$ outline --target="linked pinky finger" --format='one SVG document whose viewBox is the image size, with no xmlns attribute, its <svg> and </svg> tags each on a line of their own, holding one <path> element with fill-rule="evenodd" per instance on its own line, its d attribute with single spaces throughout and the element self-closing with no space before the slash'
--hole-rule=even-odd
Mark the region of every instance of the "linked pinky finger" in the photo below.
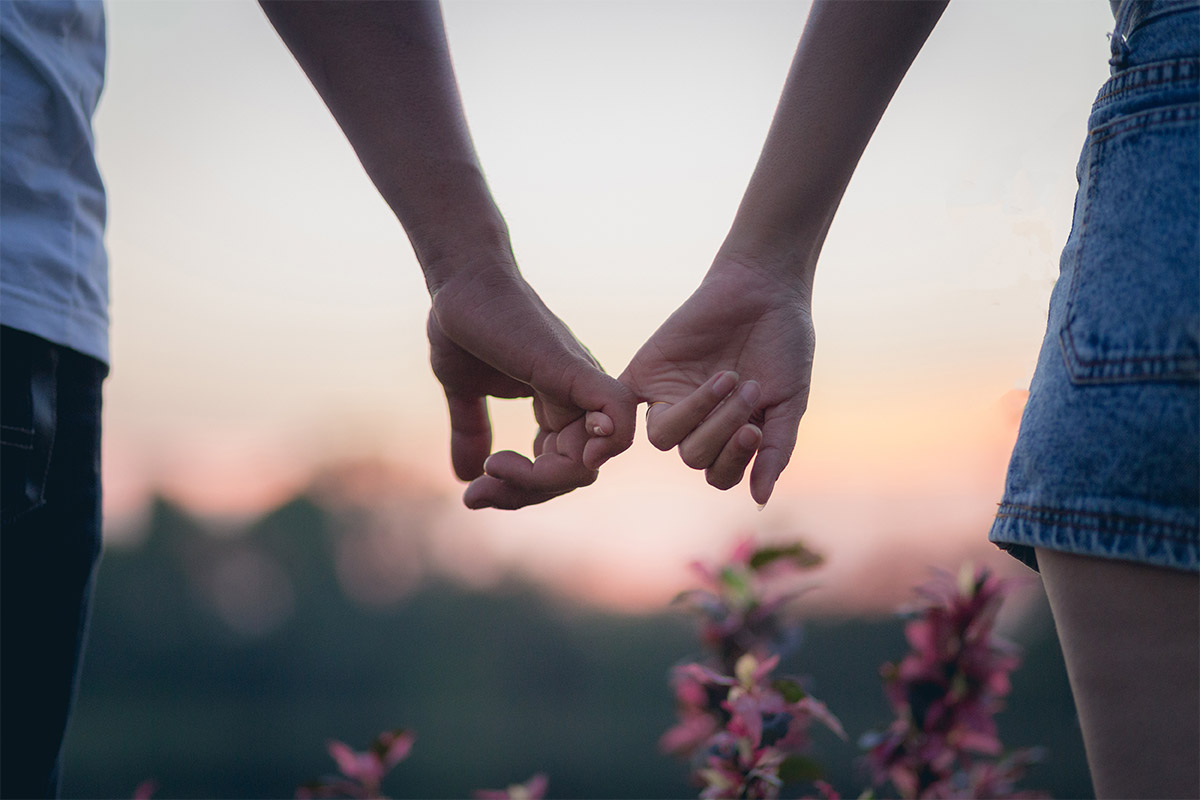
<svg viewBox="0 0 1200 800">
<path fill-rule="evenodd" d="M 587 411 L 585 421 L 585 427 L 588 434 L 594 437 L 606 437 L 611 436 L 615 429 L 613 421 L 608 415 L 601 411 Z"/>
</svg>

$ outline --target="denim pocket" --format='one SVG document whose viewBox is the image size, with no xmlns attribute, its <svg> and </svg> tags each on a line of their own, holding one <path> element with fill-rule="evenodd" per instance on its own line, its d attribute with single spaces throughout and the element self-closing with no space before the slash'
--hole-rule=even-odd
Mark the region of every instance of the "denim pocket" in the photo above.
<svg viewBox="0 0 1200 800">
<path fill-rule="evenodd" d="M 1147 109 L 1113 118 L 1089 133 L 1080 228 L 1063 324 L 1058 335 L 1072 382 L 1079 384 L 1143 381 L 1200 381 L 1200 251 L 1197 244 L 1200 214 L 1200 103 Z"/>
<path fill-rule="evenodd" d="M 0 468 L 0 519 L 6 524 L 44 504 L 48 471 L 56 433 L 57 381 L 57 351 L 54 346 L 35 337 L 6 328 L 3 332 L 3 358 L 0 362 Z"/>
</svg>

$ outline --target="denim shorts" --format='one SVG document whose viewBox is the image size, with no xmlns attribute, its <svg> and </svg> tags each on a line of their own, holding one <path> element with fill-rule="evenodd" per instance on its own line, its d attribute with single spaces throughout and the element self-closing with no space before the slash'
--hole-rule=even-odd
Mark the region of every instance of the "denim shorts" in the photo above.
<svg viewBox="0 0 1200 800">
<path fill-rule="evenodd" d="M 1049 321 L 990 539 L 1036 570 L 1035 547 L 1191 571 L 1200 571 L 1200 68 L 1200 2 L 1173 0 L 1125 1 L 1120 6 L 1112 42 L 1112 75 L 1099 92 L 1088 122 L 1088 136 L 1076 171 L 1079 184 L 1071 232 L 1061 257 L 1060 274 L 1050 300 Z"/>
</svg>

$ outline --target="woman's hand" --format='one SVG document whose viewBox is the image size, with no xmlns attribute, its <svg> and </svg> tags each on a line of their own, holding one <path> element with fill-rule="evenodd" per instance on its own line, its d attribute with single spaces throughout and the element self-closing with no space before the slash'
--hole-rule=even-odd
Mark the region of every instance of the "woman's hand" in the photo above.
<svg viewBox="0 0 1200 800">
<path fill-rule="evenodd" d="M 815 342 L 807 284 L 720 257 L 693 294 L 643 345 L 619 379 L 643 401 L 651 403 L 647 411 L 648 438 L 663 451 L 678 446 L 683 460 L 692 468 L 705 470 L 709 483 L 725 490 L 739 483 L 751 458 L 757 453 L 750 480 L 751 495 L 760 505 L 767 501 L 794 448 L 799 422 L 806 408 Z"/>
</svg>

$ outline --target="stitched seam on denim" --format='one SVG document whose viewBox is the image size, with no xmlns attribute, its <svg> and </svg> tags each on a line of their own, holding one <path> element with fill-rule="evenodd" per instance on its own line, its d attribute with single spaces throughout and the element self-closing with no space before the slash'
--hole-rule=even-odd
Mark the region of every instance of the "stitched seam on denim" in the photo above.
<svg viewBox="0 0 1200 800">
<path fill-rule="evenodd" d="M 1105 81 L 1093 103 L 1097 103 L 1121 92 L 1139 88 L 1143 86 L 1176 80 L 1195 80 L 1198 75 L 1193 70 L 1200 70 L 1200 59 L 1190 55 L 1180 59 L 1172 59 L 1168 61 L 1155 61 L 1151 64 L 1144 64 L 1119 72 Z M 1164 79 L 1157 77 L 1156 73 L 1169 72 L 1174 73 L 1174 77 Z M 1155 76 L 1147 83 L 1146 76 Z"/>
<path fill-rule="evenodd" d="M 1109 81 L 1107 93 L 1103 88 L 1092 105 L 1098 106 L 1110 99 L 1124 93 L 1138 89 L 1178 83 L 1184 84 L 1194 82 L 1200 77 L 1200 59 L 1185 59 L 1142 66 L 1116 76 Z M 1165 72 L 1169 66 L 1174 74 L 1170 77 L 1159 77 L 1153 80 L 1137 80 L 1155 72 Z M 1194 68 L 1195 71 L 1186 74 L 1189 68 Z"/>
<path fill-rule="evenodd" d="M 1088 136 L 1093 138 L 1089 144 L 1096 145 L 1101 144 L 1117 136 L 1130 131 L 1140 129 L 1146 130 L 1175 124 L 1192 122 L 1200 117 L 1200 103 L 1188 103 L 1140 112 L 1130 116 L 1124 116 L 1089 131 Z"/>
<path fill-rule="evenodd" d="M 1088 155 L 1086 178 L 1087 182 L 1087 193 L 1084 199 L 1085 209 L 1080 225 L 1078 246 L 1064 313 L 1064 319 L 1059 338 L 1068 373 L 1073 375 L 1074 371 L 1071 365 L 1071 355 L 1078 356 L 1070 328 L 1076 302 L 1077 288 L 1082 267 L 1082 255 L 1095 205 L 1093 201 L 1096 190 L 1095 182 L 1096 165 L 1098 158 L 1097 148 L 1089 141 L 1085 148 Z M 1071 353 L 1064 352 L 1069 346 Z"/>
<path fill-rule="evenodd" d="M 1112 358 L 1086 359 L 1080 353 L 1075 341 L 1071 323 L 1079 278 L 1082 268 L 1082 252 L 1094 204 L 1096 165 L 1100 158 L 1099 146 L 1117 135 L 1139 128 L 1145 130 L 1182 122 L 1191 122 L 1200 117 L 1200 104 L 1188 104 L 1142 112 L 1129 118 L 1118 119 L 1089 133 L 1088 190 L 1086 199 L 1087 207 L 1081 226 L 1079 262 L 1075 266 L 1069 291 L 1065 322 L 1060 331 L 1060 345 L 1071 353 L 1064 352 L 1069 367 L 1072 359 L 1082 367 L 1089 367 L 1174 362 L 1179 362 L 1177 366 L 1164 374 L 1145 376 L 1156 379 L 1178 377 L 1191 379 L 1200 368 L 1200 357 L 1187 353 L 1167 355 L 1124 356 Z M 1105 135 L 1092 138 L 1102 130 Z"/>
<path fill-rule="evenodd" d="M 1134 355 L 1109 358 L 1086 359 L 1080 356 L 1071 331 L 1069 327 L 1064 331 L 1070 340 L 1070 348 L 1076 362 L 1082 366 L 1104 366 L 1152 362 L 1182 362 L 1171 372 L 1200 369 L 1200 356 L 1194 356 L 1189 354 L 1160 356 L 1152 355 L 1140 356 Z"/>
<path fill-rule="evenodd" d="M 35 431 L 19 427 L 4 425 L 0 425 L 0 445 L 25 450 L 33 450 L 33 445 L 29 440 L 35 436 Z"/>
<path fill-rule="evenodd" d="M 1127 39 L 1144 26 L 1152 22 L 1160 21 L 1165 17 L 1181 13 L 1195 12 L 1199 7 L 1193 2 L 1181 2 L 1174 5 L 1166 5 L 1145 16 L 1138 19 L 1127 32 L 1119 33 L 1123 38 Z"/>
<path fill-rule="evenodd" d="M 1067 520 L 1047 520 L 1027 515 L 1017 514 L 1001 514 L 997 513 L 996 519 L 1017 519 L 1033 523 L 1050 523 L 1057 527 L 1089 531 L 1116 536 L 1142 536 L 1147 534 L 1142 531 L 1089 525 Z M 1194 537 L 1179 535 L 1175 535 L 1159 531 L 1152 531 L 1153 538 L 1170 541 L 1190 543 L 1194 541 Z"/>
<path fill-rule="evenodd" d="M 1098 159 L 1097 149 L 1089 142 L 1086 146 L 1088 159 L 1085 177 L 1087 181 L 1087 192 L 1084 199 L 1085 209 L 1080 224 L 1079 241 L 1064 313 L 1064 322 L 1060 330 L 1059 340 L 1068 374 L 1074 375 L 1070 356 L 1078 357 L 1076 347 L 1070 329 L 1073 316 L 1080 272 L 1082 271 L 1082 255 L 1094 207 L 1096 163 Z M 1066 352 L 1069 347 L 1070 353 Z"/>
<path fill-rule="evenodd" d="M 1195 525 L 1188 523 L 1178 523 L 1154 520 L 1147 517 L 1082 510 L 1074 510 L 1051 506 L 1035 506 L 1017 503 L 1006 502 L 999 504 L 1000 509 L 1011 508 L 1026 511 L 1056 515 L 1073 515 L 1089 517 L 1106 520 L 1121 520 L 1137 524 L 1150 524 L 1177 528 L 1190 531 L 1194 529 L 1200 529 Z"/>
<path fill-rule="evenodd" d="M 1055 518 L 1047 519 L 1043 516 L 1023 513 L 1005 513 L 1001 511 L 996 514 L 996 519 L 1019 519 L 1035 523 L 1049 523 L 1057 526 L 1082 530 L 1088 530 L 1107 534 L 1129 536 L 1144 536 L 1147 532 L 1124 527 L 1103 526 L 1098 524 L 1091 525 L 1074 520 L 1063 518 L 1062 514 Z M 1176 534 L 1157 529 L 1165 523 L 1146 521 L 1144 525 L 1151 528 L 1150 532 L 1156 538 L 1174 541 L 1191 542 L 1195 540 L 1196 536 L 1185 534 Z"/>
<path fill-rule="evenodd" d="M 1175 371 L 1195 369 L 1200 368 L 1200 356 L 1194 356 L 1189 354 L 1171 355 L 1153 355 L 1139 356 L 1135 355 L 1110 358 L 1085 359 L 1078 352 L 1071 330 L 1068 326 L 1064 331 L 1070 340 L 1070 347 L 1076 362 L 1083 366 L 1115 365 L 1150 362 L 1181 362 Z"/>
</svg>

